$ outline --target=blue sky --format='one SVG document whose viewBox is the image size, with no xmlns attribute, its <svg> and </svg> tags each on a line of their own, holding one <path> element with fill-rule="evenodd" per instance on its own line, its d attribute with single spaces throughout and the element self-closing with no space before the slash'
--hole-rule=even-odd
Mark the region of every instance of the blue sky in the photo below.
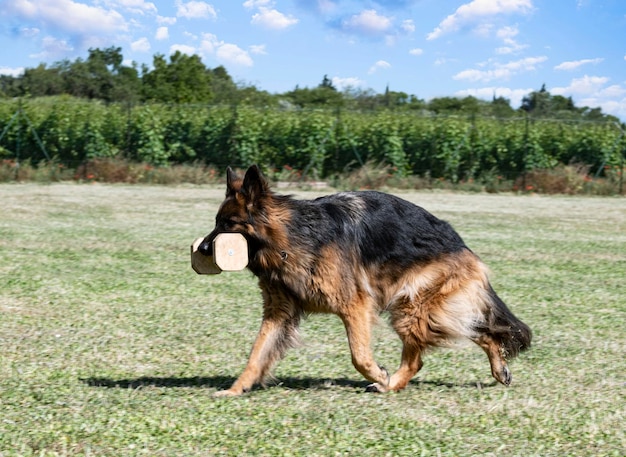
<svg viewBox="0 0 626 457">
<path fill-rule="evenodd" d="M 275 93 L 299 87 L 315 87 L 326 74 L 339 88 L 352 87 L 384 92 L 386 86 L 425 98 L 472 95 L 490 100 L 493 95 L 508 97 L 516 109 L 524 95 L 544 84 L 551 93 L 572 97 L 578 106 L 598 106 L 626 121 L 626 0 L 395 0 L 389 1 L 305 0 L 0 0 L 0 74 L 18 74 L 26 68 L 66 59 L 85 58 L 89 47 L 121 46 L 126 61 L 150 65 L 155 53 L 169 55 L 176 50 L 201 56 L 208 68 L 223 64 L 235 80 Z"/>
</svg>

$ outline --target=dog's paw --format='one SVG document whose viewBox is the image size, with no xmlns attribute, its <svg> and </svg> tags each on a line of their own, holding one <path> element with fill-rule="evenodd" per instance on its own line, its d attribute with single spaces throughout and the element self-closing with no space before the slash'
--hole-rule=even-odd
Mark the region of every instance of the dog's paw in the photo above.
<svg viewBox="0 0 626 457">
<path fill-rule="evenodd" d="M 366 392 L 375 393 L 383 393 L 387 392 L 387 388 L 378 383 L 374 383 L 368 385 L 365 390 Z"/>
<path fill-rule="evenodd" d="M 501 366 L 499 371 L 493 370 L 492 373 L 493 376 L 497 381 L 506 386 L 510 385 L 512 381 L 512 374 L 507 365 Z"/>
<path fill-rule="evenodd" d="M 237 390 L 230 389 L 226 390 L 216 391 L 213 395 L 214 398 L 218 398 L 233 397 L 242 395 L 243 392 Z"/>
</svg>

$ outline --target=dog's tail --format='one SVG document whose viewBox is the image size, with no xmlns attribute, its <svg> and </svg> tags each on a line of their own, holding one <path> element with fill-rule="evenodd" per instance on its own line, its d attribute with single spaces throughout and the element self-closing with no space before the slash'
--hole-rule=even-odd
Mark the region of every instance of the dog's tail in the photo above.
<svg viewBox="0 0 626 457">
<path fill-rule="evenodd" d="M 487 312 L 485 326 L 485 333 L 489 334 L 495 341 L 499 343 L 503 351 L 503 356 L 507 359 L 513 358 L 530 347 L 532 338 L 532 332 L 528 325 L 517 318 L 497 294 L 489 284 L 489 306 Z"/>
</svg>

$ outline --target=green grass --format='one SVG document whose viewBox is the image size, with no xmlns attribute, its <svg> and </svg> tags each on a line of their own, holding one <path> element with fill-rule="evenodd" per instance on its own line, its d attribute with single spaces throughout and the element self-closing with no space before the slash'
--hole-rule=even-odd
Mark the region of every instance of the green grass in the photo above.
<svg viewBox="0 0 626 457">
<path fill-rule="evenodd" d="M 201 277 L 190 269 L 189 244 L 209 231 L 224 190 L 202 187 L 0 184 L 0 456 L 106 455 L 117 456 L 301 455 L 306 456 L 496 455 L 501 456 L 626 455 L 626 356 L 626 201 L 622 198 L 553 197 L 436 193 L 402 193 L 451 223 L 492 269 L 494 288 L 534 332 L 533 348 L 511 364 L 514 380 L 510 388 L 494 384 L 486 356 L 476 347 L 434 351 L 425 358 L 425 367 L 403 393 L 379 395 L 364 393 L 365 382 L 351 365 L 343 326 L 335 316 L 311 316 L 302 324 L 303 346 L 291 351 L 275 370 L 276 385 L 233 399 L 214 399 L 212 393 L 228 386 L 243 369 L 260 321 L 261 301 L 254 277 L 248 271 Z M 376 330 L 375 351 L 378 362 L 391 369 L 399 363 L 399 342 L 383 320 Z"/>
</svg>

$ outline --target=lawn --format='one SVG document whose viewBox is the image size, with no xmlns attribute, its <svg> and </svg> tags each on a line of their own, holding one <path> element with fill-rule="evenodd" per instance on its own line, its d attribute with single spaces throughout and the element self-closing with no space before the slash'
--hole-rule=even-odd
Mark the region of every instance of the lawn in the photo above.
<svg viewBox="0 0 626 457">
<path fill-rule="evenodd" d="M 534 329 L 533 348 L 512 362 L 513 384 L 507 388 L 493 381 L 486 356 L 475 346 L 433 351 L 425 357 L 425 366 L 405 391 L 383 395 L 364 392 L 366 383 L 351 365 L 344 329 L 335 316 L 311 316 L 302 323 L 303 344 L 276 366 L 274 384 L 234 399 L 212 398 L 214 391 L 227 387 L 242 371 L 260 322 L 261 301 L 254 277 L 247 271 L 200 277 L 190 268 L 189 247 L 193 239 L 209 232 L 224 190 L 217 188 L 58 184 L 0 184 L 0 456 L 210 456 L 214 455 L 321 456 L 625 456 L 626 448 L 626 198 L 524 196 L 427 192 L 401 194 L 450 222 L 491 268 L 494 287 L 517 315 Z M 378 362 L 391 369 L 399 363 L 400 343 L 383 319 L 377 328 L 374 348 Z"/>
</svg>

